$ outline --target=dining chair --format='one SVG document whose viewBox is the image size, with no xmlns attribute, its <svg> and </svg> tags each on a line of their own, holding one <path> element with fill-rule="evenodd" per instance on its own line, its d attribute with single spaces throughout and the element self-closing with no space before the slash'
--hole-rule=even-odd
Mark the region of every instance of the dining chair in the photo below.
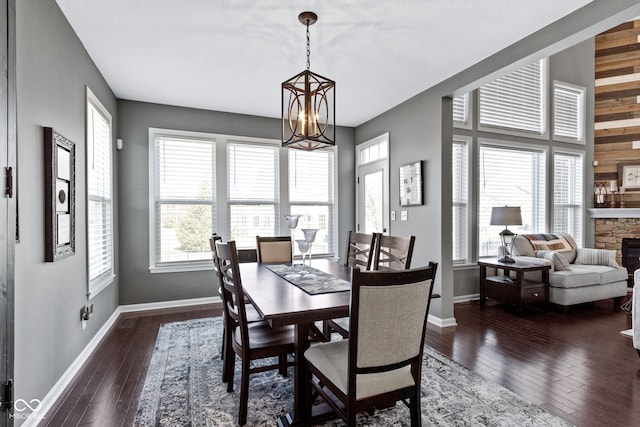
<svg viewBox="0 0 640 427">
<path fill-rule="evenodd" d="M 372 265 L 376 242 L 378 237 L 378 233 L 367 234 L 354 232 L 350 230 L 349 233 L 347 250 L 346 265 L 355 268 L 370 270 Z"/>
<path fill-rule="evenodd" d="M 380 234 L 377 239 L 374 261 L 373 262 L 373 269 L 386 271 L 410 269 L 412 255 L 416 237 L 412 235 L 407 237 L 395 236 L 391 236 Z"/>
<path fill-rule="evenodd" d="M 287 236 L 269 236 L 256 236 L 257 258 L 259 263 L 292 263 L 292 244 L 291 237 Z"/>
<path fill-rule="evenodd" d="M 249 382 L 250 374 L 275 369 L 279 369 L 281 375 L 286 376 L 288 366 L 293 366 L 293 362 L 288 362 L 288 355 L 294 353 L 294 327 L 290 325 L 279 328 L 271 328 L 267 321 L 249 323 L 247 319 L 246 304 L 234 304 L 234 301 L 244 301 L 244 295 L 235 240 L 225 243 L 215 241 L 215 259 L 223 288 L 223 303 L 231 339 L 229 340 L 233 353 L 226 356 L 224 360 L 225 370 L 228 376 L 227 387 L 228 393 L 233 391 L 235 355 L 239 356 L 241 360 L 241 385 L 238 424 L 242 426 L 246 424 L 247 414 Z M 253 360 L 278 357 L 278 363 L 252 367 L 250 362 Z"/>
<path fill-rule="evenodd" d="M 346 265 L 353 268 L 358 268 L 366 270 L 370 270 L 372 266 L 374 255 L 379 234 L 375 233 L 370 234 L 354 232 L 350 229 L 348 239 Z M 327 320 L 323 322 L 323 335 L 329 340 L 333 332 L 337 332 L 345 339 L 348 335 L 349 328 L 348 325 L 348 318 L 340 318 Z"/>
<path fill-rule="evenodd" d="M 233 352 L 230 341 L 232 337 L 228 331 L 229 329 L 227 326 L 227 317 L 224 308 L 222 312 L 223 324 L 223 329 L 221 349 L 220 358 L 224 361 L 225 357 L 233 357 Z M 221 236 L 214 233 L 209 241 L 212 252 L 214 265 L 214 271 L 219 285 L 218 289 L 218 293 L 223 300 L 223 286 L 219 272 L 217 267 L 215 246 L 215 242 L 222 240 Z M 256 322 L 262 320 L 261 316 L 249 302 L 245 300 L 246 307 L 245 308 L 247 320 L 248 323 Z M 226 383 L 228 380 L 228 376 L 223 363 L 222 381 Z M 238 250 L 239 262 L 243 262 L 240 258 L 241 250 Z M 233 303 L 235 304 L 235 298 L 232 294 Z M 231 331 L 236 327 L 234 323 L 234 327 L 230 329 Z"/>
<path fill-rule="evenodd" d="M 319 396 L 350 426 L 355 426 L 356 414 L 362 411 L 370 411 L 374 408 L 386 408 L 401 400 L 409 407 L 412 426 L 421 426 L 420 394 L 422 361 L 427 319 L 437 264 L 430 262 L 427 267 L 398 271 L 365 271 L 353 269 L 350 320 L 351 332 L 348 339 L 316 344 L 304 352 L 307 367 L 310 372 L 310 385 L 307 389 L 305 419 L 310 420 L 312 401 Z"/>
</svg>

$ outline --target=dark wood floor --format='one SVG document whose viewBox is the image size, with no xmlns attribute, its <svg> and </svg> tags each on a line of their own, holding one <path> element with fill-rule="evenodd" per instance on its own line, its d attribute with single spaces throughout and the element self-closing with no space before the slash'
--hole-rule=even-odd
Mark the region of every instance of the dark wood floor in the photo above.
<svg viewBox="0 0 640 427">
<path fill-rule="evenodd" d="M 640 422 L 640 359 L 632 346 L 631 339 L 620 335 L 619 331 L 630 328 L 630 317 L 618 309 L 614 310 L 611 300 L 575 307 L 569 314 L 531 311 L 519 319 L 509 307 L 489 301 L 482 310 L 476 302 L 457 304 L 455 310 L 458 327 L 441 329 L 429 325 L 427 343 L 482 376 L 506 387 L 536 404 L 578 426 L 637 426 Z M 159 326 L 164 323 L 217 314 L 211 306 L 189 309 L 122 315 L 115 325 L 44 420 L 41 426 L 131 426 L 134 417 Z"/>
</svg>

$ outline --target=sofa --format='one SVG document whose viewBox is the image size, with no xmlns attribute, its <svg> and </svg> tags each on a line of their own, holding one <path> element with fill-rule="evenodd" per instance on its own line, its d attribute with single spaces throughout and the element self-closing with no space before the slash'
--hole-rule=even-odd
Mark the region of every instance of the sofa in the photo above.
<svg viewBox="0 0 640 427">
<path fill-rule="evenodd" d="M 632 298 L 632 321 L 633 345 L 637 352 L 640 357 L 640 268 L 634 272 L 634 284 Z"/>
<path fill-rule="evenodd" d="M 578 248 L 574 239 L 570 234 L 522 234 L 515 237 L 512 243 L 512 254 L 515 259 L 536 259 L 551 265 L 549 277 L 549 301 L 560 306 L 567 307 L 572 305 L 612 298 L 615 304 L 619 306 L 621 297 L 626 297 L 628 273 L 626 268 L 618 266 L 615 260 L 616 251 L 611 250 L 584 248 Z"/>
</svg>

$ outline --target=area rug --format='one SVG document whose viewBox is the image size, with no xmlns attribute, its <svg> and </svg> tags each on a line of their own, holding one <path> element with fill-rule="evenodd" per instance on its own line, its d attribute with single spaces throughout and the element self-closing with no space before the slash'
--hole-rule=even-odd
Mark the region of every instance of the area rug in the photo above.
<svg viewBox="0 0 640 427">
<path fill-rule="evenodd" d="M 222 327 L 221 318 L 215 317 L 165 324 L 161 326 L 139 404 L 134 426 L 232 426 L 237 424 L 240 381 L 240 365 L 236 363 L 234 393 L 226 393 L 226 384 L 222 383 L 220 351 Z M 426 345 L 422 379 L 422 424 L 426 426 L 569 426 L 567 422 L 550 414 L 501 386 L 488 381 Z M 274 426 L 277 418 L 291 409 L 293 402 L 292 371 L 288 378 L 282 378 L 276 370 L 251 375 L 247 426 Z M 365 413 L 358 416 L 358 426 L 410 426 L 408 409 L 400 403 L 393 408 L 377 411 L 372 416 Z M 343 422 L 337 421 L 323 423 L 322 426 L 342 426 Z"/>
</svg>

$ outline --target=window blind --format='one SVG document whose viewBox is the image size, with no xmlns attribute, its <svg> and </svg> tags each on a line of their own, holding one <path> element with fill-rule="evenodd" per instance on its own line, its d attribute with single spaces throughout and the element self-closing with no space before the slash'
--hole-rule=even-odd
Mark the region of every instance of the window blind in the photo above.
<svg viewBox="0 0 640 427">
<path fill-rule="evenodd" d="M 112 205 L 112 160 L 111 119 L 107 112 L 101 111 L 102 107 L 92 96 L 88 96 L 87 109 L 87 178 L 88 218 L 88 258 L 89 292 L 93 293 L 106 281 L 110 280 L 113 270 L 113 228 Z"/>
<path fill-rule="evenodd" d="M 468 145 L 466 141 L 458 139 L 454 136 L 452 151 L 452 223 L 453 231 L 452 235 L 453 239 L 453 261 L 458 263 L 467 261 L 468 257 L 468 221 L 469 223 L 468 212 L 469 208 L 468 197 L 469 190 L 468 185 L 469 162 L 468 157 Z"/>
<path fill-rule="evenodd" d="M 468 124 L 468 103 L 469 97 L 468 93 L 463 95 L 455 96 L 453 99 L 453 121 L 462 124 Z"/>
<path fill-rule="evenodd" d="M 318 229 L 311 251 L 314 254 L 335 254 L 335 246 L 333 241 L 334 231 L 334 161 L 335 155 L 333 151 L 312 151 L 308 152 L 296 150 L 289 150 L 288 158 L 289 168 L 289 198 L 291 213 L 302 216 L 298 227 L 295 231 L 295 239 L 303 239 L 302 228 L 314 228 Z"/>
<path fill-rule="evenodd" d="M 230 143 L 227 147 L 229 227 L 231 239 L 235 240 L 238 247 L 256 247 L 256 235 L 267 236 L 274 236 L 279 234 L 279 185 L 278 174 L 279 168 L 278 153 L 279 147 L 274 145 L 259 145 L 239 143 Z"/>
<path fill-rule="evenodd" d="M 553 186 L 554 190 L 553 225 L 553 232 L 558 233 L 568 233 L 572 235 L 579 246 L 582 246 L 583 235 L 583 156 L 580 154 L 568 153 L 555 153 L 553 163 L 554 167 L 554 171 L 553 175 L 554 179 Z"/>
<path fill-rule="evenodd" d="M 155 265 L 179 262 L 210 262 L 211 256 L 208 239 L 215 228 L 215 141 L 211 140 L 163 135 L 159 134 L 154 137 L 154 207 L 154 239 Z"/>
<path fill-rule="evenodd" d="M 518 234 L 543 232 L 545 228 L 545 155 L 542 150 L 526 149 L 515 147 L 507 147 L 482 144 L 479 151 L 479 194 L 478 217 L 479 239 L 479 256 L 496 256 L 500 244 L 499 233 L 505 226 L 490 226 L 491 208 L 498 206 L 521 206 L 523 225 L 519 226 L 508 224 L 511 231 Z"/>
<path fill-rule="evenodd" d="M 557 82 L 554 82 L 554 101 L 553 106 L 554 128 L 554 138 L 566 139 L 578 142 L 583 141 L 584 127 L 584 99 L 585 89 Z"/>
<path fill-rule="evenodd" d="M 545 95 L 546 80 L 544 74 L 545 60 L 540 60 L 486 84 L 479 89 L 479 117 L 480 125 L 499 128 L 543 134 L 546 128 L 545 113 Z"/>
</svg>

